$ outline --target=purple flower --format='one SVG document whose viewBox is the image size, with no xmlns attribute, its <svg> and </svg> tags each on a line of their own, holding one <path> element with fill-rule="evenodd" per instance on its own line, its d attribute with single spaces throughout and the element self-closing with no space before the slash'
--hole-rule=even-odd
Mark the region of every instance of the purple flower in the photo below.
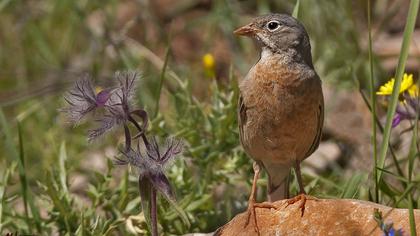
<svg viewBox="0 0 420 236">
<path fill-rule="evenodd" d="M 135 88 L 136 90 L 135 81 L 139 78 L 139 74 L 135 72 L 116 72 L 115 77 L 118 81 L 118 85 L 116 88 L 103 90 L 104 93 L 98 93 L 97 98 L 97 104 L 103 106 L 107 112 L 106 114 L 96 120 L 99 124 L 97 128 L 88 131 L 88 139 L 90 142 L 116 127 L 125 124 L 128 122 L 132 122 L 137 124 L 132 117 L 133 112 L 135 115 L 140 110 L 132 110 L 132 106 L 134 103 Z M 144 129 L 147 123 L 146 119 L 142 116 L 144 124 L 142 128 Z"/>
<path fill-rule="evenodd" d="M 175 197 L 168 179 L 165 175 L 165 169 L 170 165 L 177 155 L 181 153 L 183 145 L 181 141 L 171 138 L 166 139 L 166 145 L 164 149 L 160 148 L 158 143 L 154 137 L 149 141 L 146 135 L 148 120 L 148 115 L 146 111 L 142 109 L 133 109 L 134 103 L 134 96 L 136 92 L 136 81 L 139 77 L 139 74 L 134 72 L 118 72 L 114 75 L 118 83 L 115 87 L 105 89 L 96 94 L 90 80 L 86 77 L 76 82 L 75 87 L 69 91 L 65 98 L 68 104 L 68 106 L 61 110 L 68 114 L 69 120 L 76 124 L 82 120 L 87 114 L 99 108 L 102 110 L 92 113 L 98 125 L 97 127 L 88 131 L 88 140 L 91 141 L 101 136 L 116 127 L 123 127 L 125 138 L 125 144 L 120 157 L 116 158 L 115 163 L 119 165 L 131 165 L 138 171 L 139 175 L 138 181 L 141 198 L 141 203 L 148 225 L 151 227 L 152 235 L 158 235 L 157 220 L 157 204 L 156 200 L 158 192 L 162 194 L 168 201 L 175 205 Z M 175 209 L 180 215 L 184 222 L 189 223 L 187 217 L 176 206 Z M 131 134 L 130 124 L 137 131 L 133 137 Z M 132 142 L 136 142 L 135 144 L 136 150 L 132 147 Z M 137 122 L 140 117 L 141 123 Z"/>
<path fill-rule="evenodd" d="M 396 230 L 394 228 L 390 228 L 388 233 L 384 233 L 384 236 L 403 236 L 404 234 L 403 230 L 402 229 Z"/>
<path fill-rule="evenodd" d="M 88 130 L 88 141 L 90 142 L 103 135 L 107 132 L 111 130 L 115 127 L 119 126 L 125 123 L 127 119 L 123 116 L 121 116 L 121 113 L 110 114 L 106 114 L 95 120 L 99 124 L 97 128 Z"/>
<path fill-rule="evenodd" d="M 124 109 L 129 110 L 130 106 L 134 104 L 133 98 L 134 98 L 136 88 L 135 84 L 136 85 L 135 81 L 139 79 L 139 74 L 136 72 L 116 72 L 115 77 L 118 81 L 118 85 L 116 89 L 114 90 L 106 104 L 107 106 L 114 107 L 118 106 L 122 109 Z"/>
<path fill-rule="evenodd" d="M 112 92 L 112 90 L 110 89 L 106 89 L 101 91 L 96 95 L 96 105 L 99 107 L 104 107 L 105 105 L 108 101 L 111 96 Z"/>
<path fill-rule="evenodd" d="M 69 105 L 61 110 L 66 113 L 69 121 L 76 125 L 90 112 L 96 109 L 97 105 L 96 96 L 92 85 L 90 80 L 87 76 L 82 79 L 78 80 L 75 85 L 68 93 L 65 97 L 64 97 L 68 104 Z"/>
<path fill-rule="evenodd" d="M 125 165 L 129 164 L 137 169 L 139 174 L 139 178 L 142 182 L 146 181 L 150 183 L 152 187 L 162 194 L 168 199 L 174 199 L 174 195 L 168 180 L 164 174 L 165 169 L 172 163 L 176 156 L 182 152 L 183 145 L 182 141 L 171 138 L 166 139 L 166 144 L 164 150 L 160 149 L 159 145 L 155 138 L 152 137 L 149 145 L 144 154 L 139 150 L 135 151 L 131 149 L 127 151 L 121 151 L 123 158 L 116 158 L 115 163 L 119 165 Z"/>
<path fill-rule="evenodd" d="M 378 225 L 382 231 L 383 232 L 383 236 L 404 236 L 404 231 L 401 229 L 396 230 L 393 226 L 393 222 L 389 222 L 387 223 L 385 222 L 381 211 L 378 210 L 380 209 L 375 208 L 374 211 L 374 218 Z"/>
<path fill-rule="evenodd" d="M 413 120 L 417 118 L 420 118 L 420 104 L 419 97 L 412 97 L 406 94 L 404 96 L 404 103 L 400 103 L 396 108 L 396 112 L 393 118 L 392 125 L 393 128 L 399 125 L 401 121 L 406 120 Z"/>
<path fill-rule="evenodd" d="M 393 119 L 392 124 L 392 128 L 396 127 L 401 121 L 403 118 L 401 114 L 397 113 L 396 113 Z"/>
</svg>

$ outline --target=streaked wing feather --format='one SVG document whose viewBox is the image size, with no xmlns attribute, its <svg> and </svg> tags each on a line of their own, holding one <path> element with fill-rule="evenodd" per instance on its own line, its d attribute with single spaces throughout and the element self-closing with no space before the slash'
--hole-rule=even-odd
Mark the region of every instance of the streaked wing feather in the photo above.
<svg viewBox="0 0 420 236">
<path fill-rule="evenodd" d="M 324 118 L 324 108 L 323 101 L 321 101 L 320 105 L 319 103 L 319 108 L 317 116 L 318 116 L 317 134 L 316 135 L 308 151 L 304 156 L 305 158 L 311 155 L 318 147 L 321 139 L 323 126 Z"/>
<path fill-rule="evenodd" d="M 247 109 L 244 103 L 243 98 L 241 94 L 239 94 L 238 105 L 238 122 L 240 137 L 241 142 L 243 142 L 244 129 L 244 125 L 247 121 L 247 116 L 246 111 Z"/>
</svg>

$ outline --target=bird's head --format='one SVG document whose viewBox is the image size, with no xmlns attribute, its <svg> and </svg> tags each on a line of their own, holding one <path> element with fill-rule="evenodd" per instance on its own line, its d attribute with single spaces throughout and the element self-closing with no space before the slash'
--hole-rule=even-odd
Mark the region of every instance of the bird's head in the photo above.
<svg viewBox="0 0 420 236">
<path fill-rule="evenodd" d="M 311 49 L 308 35 L 303 25 L 291 16 L 283 14 L 269 14 L 255 18 L 252 22 L 234 31 L 234 34 L 238 35 L 251 37 L 257 39 L 263 47 L 268 49 L 274 53 L 281 53 L 286 52 L 292 49 L 296 50 L 300 54 L 309 54 L 309 55 L 302 55 L 305 57 L 310 56 Z"/>
</svg>

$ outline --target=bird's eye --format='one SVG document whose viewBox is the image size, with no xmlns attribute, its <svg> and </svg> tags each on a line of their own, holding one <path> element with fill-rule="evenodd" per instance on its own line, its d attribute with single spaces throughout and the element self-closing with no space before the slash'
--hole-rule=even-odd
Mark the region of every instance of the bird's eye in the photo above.
<svg viewBox="0 0 420 236">
<path fill-rule="evenodd" d="M 280 27 L 280 23 L 277 21 L 274 20 L 269 22 L 268 21 L 267 26 L 268 30 L 272 32 L 276 30 Z"/>
</svg>

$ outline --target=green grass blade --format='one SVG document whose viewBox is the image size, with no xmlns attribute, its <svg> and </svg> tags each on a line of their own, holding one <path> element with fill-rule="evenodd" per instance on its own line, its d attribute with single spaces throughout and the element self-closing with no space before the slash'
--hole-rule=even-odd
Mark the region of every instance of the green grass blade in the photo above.
<svg viewBox="0 0 420 236">
<path fill-rule="evenodd" d="M 357 174 L 353 176 L 347 181 L 347 182 L 344 189 L 341 194 L 340 198 L 354 198 L 359 190 L 360 184 L 364 177 L 362 174 Z"/>
<path fill-rule="evenodd" d="M 28 192 L 29 187 L 27 182 L 26 175 L 24 167 L 24 161 L 23 142 L 21 129 L 18 123 L 19 147 L 19 152 L 14 144 L 13 138 L 10 129 L 10 127 L 3 112 L 0 107 L 0 125 L 4 134 L 5 138 L 6 147 L 9 153 L 10 163 L 18 162 L 19 175 L 21 183 L 21 188 L 22 196 L 24 203 L 26 218 L 27 223 L 29 228 L 34 224 L 30 221 L 27 207 L 29 203 L 29 207 L 30 205 L 32 215 L 35 221 L 35 224 L 37 228 L 38 232 L 41 232 L 41 222 L 39 212 L 31 198 L 30 194 Z"/>
<path fill-rule="evenodd" d="M 5 142 L 7 150 L 7 153 L 10 154 L 5 156 L 9 157 L 9 161 L 12 162 L 16 161 L 19 157 L 18 152 L 15 145 L 14 144 L 13 138 L 11 134 L 10 127 L 2 110 L 0 106 L 0 123 L 2 130 L 3 135 L 4 133 L 5 138 Z"/>
<path fill-rule="evenodd" d="M 418 122 L 417 122 L 419 114 L 416 111 L 415 123 L 414 121 L 412 139 L 408 156 L 408 179 L 411 185 L 414 162 L 417 156 L 417 149 L 418 127 Z M 413 196 L 410 192 L 408 195 L 409 207 L 409 214 L 410 230 L 410 234 L 413 235 L 417 235 L 416 230 L 416 225 L 414 213 L 414 209 Z"/>
<path fill-rule="evenodd" d="M 415 184 L 411 183 L 411 185 L 410 183 L 402 194 L 398 194 L 397 197 L 397 199 L 395 205 L 397 205 L 408 196 L 411 192 L 416 186 Z"/>
<path fill-rule="evenodd" d="M 166 51 L 164 63 L 162 69 L 160 76 L 159 84 L 157 94 L 155 110 L 154 115 L 156 117 L 159 111 L 160 102 L 161 92 L 163 85 L 165 77 L 166 70 L 167 68 L 169 56 L 170 50 L 170 48 L 169 45 Z"/>
<path fill-rule="evenodd" d="M 61 194 L 59 190 L 54 186 L 58 186 L 51 171 L 48 170 L 46 174 L 45 182 L 47 189 L 46 187 L 46 192 L 49 196 L 50 200 L 54 206 L 58 211 L 64 222 L 65 227 L 68 232 L 71 232 L 71 229 L 69 221 L 69 216 L 71 212 L 67 206 L 66 207 L 66 202 L 62 199 L 60 198 Z"/>
<path fill-rule="evenodd" d="M 299 12 L 300 4 L 300 0 L 297 0 L 293 10 L 292 16 L 297 19 L 299 19 Z"/>
<path fill-rule="evenodd" d="M 384 169 L 379 168 L 377 169 L 381 171 L 385 173 L 383 174 L 387 174 L 391 176 L 400 181 L 400 183 L 405 183 L 405 187 L 409 181 L 408 179 L 407 179 L 403 176 L 401 176 L 389 170 L 388 171 L 385 167 Z"/>
<path fill-rule="evenodd" d="M 22 188 L 21 190 L 22 192 L 22 196 L 24 204 L 25 215 L 29 230 L 31 231 L 32 225 L 30 221 L 28 209 L 28 185 L 26 176 L 25 165 L 25 161 L 22 134 L 20 123 L 18 123 L 17 128 L 18 126 L 19 146 L 19 175 Z"/>
<path fill-rule="evenodd" d="M 388 147 L 393 161 L 399 175 L 403 177 L 404 177 L 404 174 L 400 165 L 398 159 L 394 150 L 390 143 L 388 141 Z M 372 107 L 367 96 L 366 96 L 361 88 L 357 78 L 354 78 L 354 80 L 355 84 L 358 89 L 359 93 L 361 96 L 365 104 L 371 113 L 372 111 Z M 384 129 L 377 115 L 377 113 L 374 119 L 376 120 L 377 132 L 378 130 L 383 134 Z M 402 183 L 403 185 L 406 183 Z M 376 164 L 375 167 L 377 166 Z"/>
<path fill-rule="evenodd" d="M 13 168 L 8 168 L 4 174 L 2 180 L 2 182 L 0 186 L 0 233 L 2 232 L 3 226 L 3 207 L 6 203 L 6 195 L 5 197 L 7 182 L 8 184 L 9 178 L 10 176 L 13 171 L 11 169 Z"/>
<path fill-rule="evenodd" d="M 410 3 L 406 25 L 404 31 L 403 40 L 400 53 L 398 65 L 396 72 L 395 81 L 387 114 L 385 126 L 383 139 L 380 148 L 379 158 L 378 163 L 378 167 L 383 168 L 385 163 L 385 160 L 388 149 L 388 144 L 390 137 L 392 122 L 397 106 L 399 93 L 406 62 L 408 56 L 408 52 L 414 29 L 417 15 L 419 7 L 419 0 L 412 0 Z M 376 180 L 378 182 L 382 179 L 382 173 L 383 172 L 379 171 Z"/>
<path fill-rule="evenodd" d="M 376 139 L 377 141 L 376 110 L 376 95 L 374 90 L 375 86 L 374 76 L 373 69 L 373 52 L 372 48 L 371 19 L 371 0 L 366 1 L 368 5 L 367 9 L 368 13 L 368 30 L 369 38 L 368 42 L 369 48 L 369 68 L 370 72 L 369 76 L 370 76 L 369 90 L 371 103 L 372 123 L 372 137 L 374 165 L 373 170 L 373 174 L 375 182 L 375 193 L 374 198 L 376 203 L 380 202 L 379 201 L 379 191 L 377 179 L 377 144 Z"/>
<path fill-rule="evenodd" d="M 30 206 L 31 212 L 35 222 L 38 232 L 41 232 L 41 221 L 38 209 L 33 200 L 32 197 L 27 179 L 25 167 L 25 157 L 22 132 L 20 123 L 18 121 L 17 125 L 18 129 L 19 143 L 19 165 L 18 165 L 20 181 L 21 181 L 22 191 L 22 195 L 24 203 L 26 218 L 29 230 L 30 229 L 31 230 L 32 223 L 28 213 L 28 205 Z"/>
<path fill-rule="evenodd" d="M 416 122 L 418 119 L 418 112 L 417 112 L 413 126 L 413 133 L 411 142 L 410 149 L 408 156 L 408 178 L 410 182 L 412 179 L 413 170 L 414 166 L 414 162 L 417 156 L 417 147 L 418 129 L 418 122 Z"/>
<path fill-rule="evenodd" d="M 0 12 L 7 7 L 7 5 L 12 1 L 10 0 L 4 0 L 0 2 Z M 0 231 L 1 233 L 1 229 Z"/>
<path fill-rule="evenodd" d="M 180 207 L 178 205 L 175 201 L 171 199 L 165 198 L 171 205 L 183 222 L 188 229 L 191 225 L 191 224 L 189 220 L 187 215 L 184 210 Z"/>
<path fill-rule="evenodd" d="M 410 194 L 408 194 L 409 206 L 409 213 L 410 231 L 410 235 L 417 235 L 416 230 L 416 225 L 414 213 L 413 200 L 412 195 Z"/>
<path fill-rule="evenodd" d="M 67 158 L 66 146 L 64 141 L 63 141 L 60 146 L 59 159 L 59 164 L 60 182 L 61 186 L 66 195 L 68 194 L 67 181 L 67 177 L 65 165 L 65 162 Z"/>
</svg>

